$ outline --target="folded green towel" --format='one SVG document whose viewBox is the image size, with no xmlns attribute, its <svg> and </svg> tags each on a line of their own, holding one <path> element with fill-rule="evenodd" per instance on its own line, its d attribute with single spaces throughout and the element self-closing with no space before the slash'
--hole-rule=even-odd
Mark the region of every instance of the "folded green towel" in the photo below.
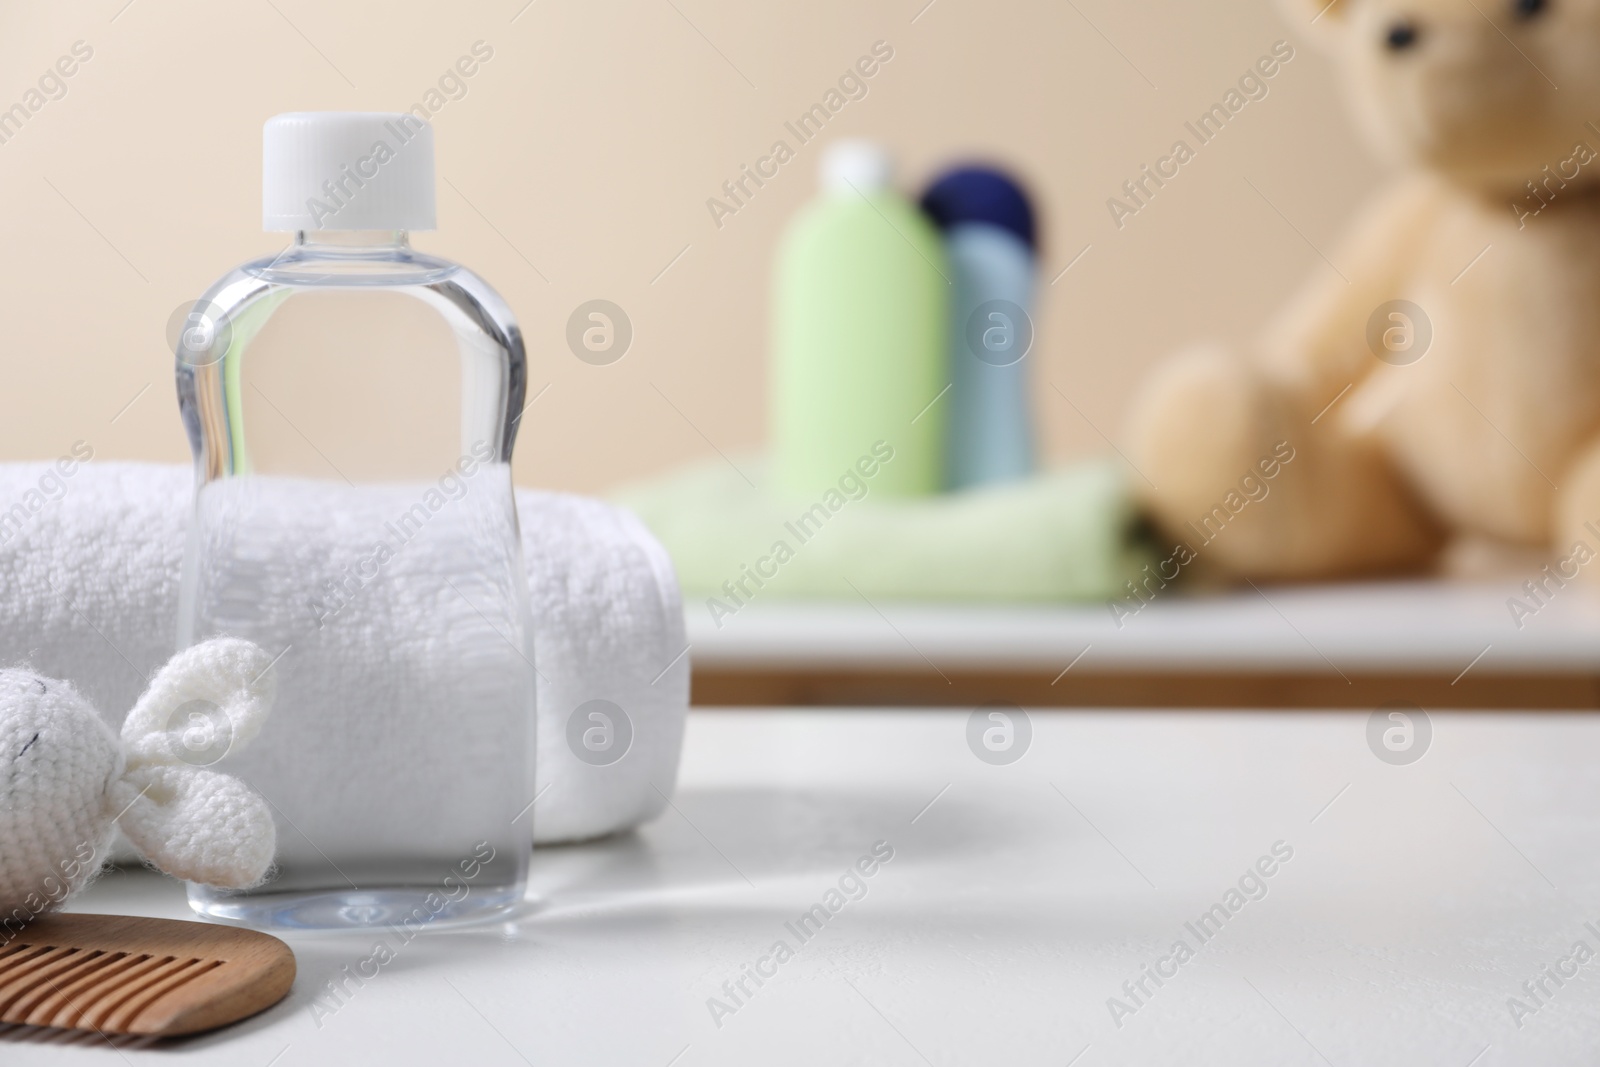
<svg viewBox="0 0 1600 1067">
<path fill-rule="evenodd" d="M 704 598 L 718 622 L 753 600 L 805 597 L 1026 602 L 1105 600 L 1122 596 L 1128 580 L 1155 559 L 1142 535 L 1133 498 L 1119 470 L 1108 462 L 1087 462 L 1021 482 L 932 497 L 891 499 L 873 493 L 872 482 L 883 456 L 867 455 L 832 488 L 814 498 L 780 496 L 768 490 L 763 461 L 750 457 L 708 461 L 617 492 L 613 499 L 634 510 L 669 551 L 686 594 Z"/>
</svg>

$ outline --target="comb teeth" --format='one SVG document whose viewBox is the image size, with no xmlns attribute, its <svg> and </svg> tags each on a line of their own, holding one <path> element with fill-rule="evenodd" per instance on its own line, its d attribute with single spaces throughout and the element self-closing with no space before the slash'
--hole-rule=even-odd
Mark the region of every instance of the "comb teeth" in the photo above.
<svg viewBox="0 0 1600 1067">
<path fill-rule="evenodd" d="M 23 943 L 0 950 L 0 1022 L 128 1033 L 140 1032 L 141 1015 L 157 1001 L 223 965 L 220 960 L 106 951 Z"/>
<path fill-rule="evenodd" d="M 141 917 L 49 913 L 35 918 L 10 940 L 0 941 L 0 1025 L 47 1027 L 108 1035 L 172 1036 L 215 1029 L 261 1011 L 281 1001 L 293 983 L 296 963 L 287 945 L 265 934 L 208 924 Z"/>
</svg>

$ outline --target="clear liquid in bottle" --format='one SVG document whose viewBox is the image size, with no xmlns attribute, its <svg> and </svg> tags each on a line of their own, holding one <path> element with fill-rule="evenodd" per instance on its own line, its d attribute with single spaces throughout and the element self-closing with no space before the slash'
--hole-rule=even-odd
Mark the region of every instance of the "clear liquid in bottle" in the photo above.
<svg viewBox="0 0 1600 1067">
<path fill-rule="evenodd" d="M 198 474 L 180 597 L 179 647 L 221 634 L 249 638 L 276 657 L 278 697 L 264 732 L 226 765 L 267 797 L 278 817 L 278 861 L 269 882 L 245 893 L 190 886 L 191 905 L 205 916 L 256 925 L 310 928 L 414 925 L 494 915 L 522 901 L 531 846 L 535 719 L 532 627 L 509 462 L 526 385 L 522 336 L 503 300 L 470 270 L 411 249 L 407 230 L 432 227 L 432 130 L 411 116 L 319 113 L 276 117 L 266 127 L 268 226 L 294 224 L 295 241 L 283 254 L 243 265 L 217 282 L 198 303 L 178 347 L 176 382 Z"/>
</svg>

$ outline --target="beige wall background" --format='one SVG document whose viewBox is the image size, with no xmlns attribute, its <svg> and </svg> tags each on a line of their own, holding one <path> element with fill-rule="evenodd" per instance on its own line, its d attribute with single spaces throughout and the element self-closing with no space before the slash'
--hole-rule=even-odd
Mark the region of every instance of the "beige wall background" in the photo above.
<svg viewBox="0 0 1600 1067">
<path fill-rule="evenodd" d="M 520 482 L 594 492 L 723 450 L 758 448 L 764 438 L 768 266 L 782 226 L 815 191 L 816 141 L 718 229 L 705 203 L 881 39 L 895 55 L 828 127 L 825 138 L 867 134 L 890 144 L 911 191 L 948 161 L 981 156 L 1011 165 L 1032 183 L 1044 221 L 1038 335 L 1032 366 L 1045 449 L 1053 462 L 1105 451 L 1140 373 L 1163 353 L 1200 338 L 1245 339 L 1333 249 L 1343 219 L 1379 177 L 1343 115 L 1331 70 L 1305 17 L 1265 2 L 1170 0 L 808 0 L 497 0 L 478 3 L 142 0 L 46 4 L 7 0 L 0 8 L 0 109 L 18 101 L 79 40 L 94 53 L 0 150 L 0 356 L 5 370 L 0 459 L 49 458 L 86 439 L 99 457 L 188 461 L 172 388 L 166 319 L 226 269 L 283 243 L 260 229 L 260 126 L 283 110 L 409 108 L 481 39 L 494 54 L 436 114 L 440 228 L 414 242 L 485 274 L 516 310 L 528 341 L 530 392 L 549 387 L 524 420 L 516 465 Z M 1119 231 L 1105 201 L 1169 146 L 1277 40 L 1289 40 L 1297 55 L 1225 129 Z M 593 297 L 622 305 L 636 332 L 625 359 L 601 368 L 578 361 L 563 341 L 568 314 Z"/>
</svg>

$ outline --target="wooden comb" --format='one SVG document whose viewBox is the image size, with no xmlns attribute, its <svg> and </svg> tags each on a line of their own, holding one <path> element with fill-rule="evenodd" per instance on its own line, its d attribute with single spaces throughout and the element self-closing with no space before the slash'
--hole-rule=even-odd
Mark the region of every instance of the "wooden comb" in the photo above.
<svg viewBox="0 0 1600 1067">
<path fill-rule="evenodd" d="M 80 914 L 49 914 L 36 918 L 0 946 L 0 1022 L 130 1035 L 176 1036 L 213 1029 L 249 1017 L 277 1003 L 289 992 L 297 970 L 289 946 L 267 934 L 217 925 L 151 918 Z"/>
</svg>

